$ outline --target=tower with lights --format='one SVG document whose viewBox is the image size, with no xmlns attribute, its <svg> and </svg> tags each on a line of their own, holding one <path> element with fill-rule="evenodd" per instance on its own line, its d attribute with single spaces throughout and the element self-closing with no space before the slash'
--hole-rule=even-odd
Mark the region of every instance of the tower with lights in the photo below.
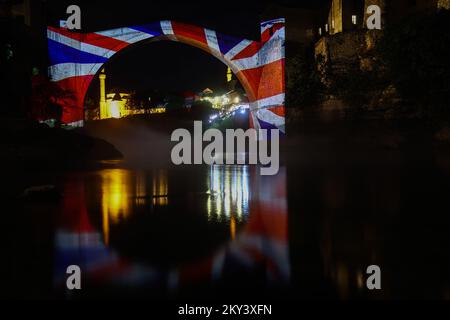
<svg viewBox="0 0 450 320">
<path fill-rule="evenodd" d="M 106 83 L 105 85 L 106 80 L 106 76 L 105 69 L 102 69 L 99 76 L 100 86 L 100 119 L 104 119 L 108 118 L 107 106 L 106 99 Z"/>
</svg>

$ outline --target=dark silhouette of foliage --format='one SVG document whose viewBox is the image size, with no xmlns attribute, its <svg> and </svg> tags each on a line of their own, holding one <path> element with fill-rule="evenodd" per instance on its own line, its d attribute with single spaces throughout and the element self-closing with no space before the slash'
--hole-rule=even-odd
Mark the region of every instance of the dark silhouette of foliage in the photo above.
<svg viewBox="0 0 450 320">
<path fill-rule="evenodd" d="M 194 102 L 191 107 L 191 113 L 193 117 L 197 120 L 206 120 L 208 119 L 210 115 L 214 113 L 214 110 L 211 103 L 208 101 L 200 101 L 200 100 Z"/>
<path fill-rule="evenodd" d="M 50 81 L 44 78 L 34 86 L 31 102 L 31 110 L 30 115 L 32 118 L 41 120 L 52 119 L 56 119 L 56 126 L 60 126 L 63 112 L 63 104 L 66 108 L 70 107 L 71 103 L 75 98 L 72 91 L 63 89 L 55 82 Z"/>
<path fill-rule="evenodd" d="M 373 93 L 381 91 L 386 86 L 386 82 L 384 78 L 379 77 L 378 70 L 365 71 L 360 69 L 359 61 L 348 64 L 343 69 L 338 72 L 330 72 L 329 77 L 331 85 L 327 92 L 341 99 L 347 106 L 351 107 L 354 111 L 363 109 L 370 103 Z"/>
<path fill-rule="evenodd" d="M 389 78 L 398 89 L 403 99 L 414 105 L 427 117 L 439 117 L 449 112 L 450 90 L 450 33 L 447 28 L 450 20 L 450 10 L 440 10 L 439 12 L 410 16 L 389 27 L 386 31 L 378 47 L 378 51 L 387 67 Z"/>
<path fill-rule="evenodd" d="M 313 47 L 299 47 L 291 50 L 286 62 L 287 97 L 286 104 L 288 108 L 302 108 L 315 105 L 319 101 L 321 91 L 323 87 L 320 78 L 319 72 L 317 71 Z"/>
<path fill-rule="evenodd" d="M 171 93 L 167 95 L 165 99 L 166 104 L 166 108 L 168 112 L 179 110 L 184 107 L 184 97 L 179 94 L 173 93 Z"/>
</svg>

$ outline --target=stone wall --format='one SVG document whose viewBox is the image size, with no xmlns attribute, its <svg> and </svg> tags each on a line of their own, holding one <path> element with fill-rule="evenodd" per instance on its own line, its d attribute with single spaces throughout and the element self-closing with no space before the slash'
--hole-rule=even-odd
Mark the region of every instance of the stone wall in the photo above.
<svg viewBox="0 0 450 320">
<path fill-rule="evenodd" d="M 396 87 L 386 78 L 385 67 L 381 62 L 376 50 L 377 45 L 383 34 L 383 30 L 374 30 L 360 29 L 336 34 L 323 36 L 315 45 L 315 54 L 318 70 L 320 74 L 321 82 L 326 86 L 322 96 L 323 100 L 316 110 L 321 116 L 327 117 L 331 114 L 343 116 L 351 115 L 353 111 L 369 111 L 364 114 L 388 119 L 421 116 L 408 110 L 407 102 L 403 101 Z M 431 0 L 426 4 L 422 0 L 418 0 L 414 5 L 402 0 L 390 3 L 383 0 L 364 0 L 365 8 L 371 5 L 379 5 L 383 10 L 398 10 L 405 15 L 409 14 L 407 10 L 422 11 L 442 9 L 450 8 L 450 0 Z M 382 15 L 382 24 L 391 23 L 386 14 Z M 354 97 L 353 92 L 362 93 Z M 401 14 L 395 17 L 400 18 Z M 359 85 L 360 83 L 369 85 Z"/>
<path fill-rule="evenodd" d="M 339 87 L 338 79 L 345 79 L 349 77 L 349 73 L 353 72 L 358 73 L 358 70 L 364 72 L 379 71 L 377 57 L 373 50 L 381 37 L 382 32 L 378 30 L 356 30 L 356 31 L 340 33 L 335 35 L 322 37 L 316 44 L 315 49 L 316 60 L 322 83 L 328 88 L 324 100 L 319 107 L 321 115 L 327 117 L 331 115 L 341 117 L 351 113 L 353 108 L 341 101 L 339 97 L 333 96 L 334 88 Z M 394 87 L 387 96 L 384 92 L 373 92 L 374 100 L 367 105 L 361 106 L 372 110 L 376 110 L 380 104 L 386 104 L 386 101 L 395 96 Z"/>
<path fill-rule="evenodd" d="M 336 73 L 346 69 L 350 65 L 360 64 L 364 53 L 369 50 L 369 46 L 374 47 L 372 37 L 367 35 L 368 32 L 363 30 L 341 33 L 335 35 L 322 37 L 316 44 L 315 49 L 315 55 L 318 62 L 318 67 L 322 77 L 322 81 L 325 85 L 329 86 L 328 77 L 329 73 Z"/>
</svg>

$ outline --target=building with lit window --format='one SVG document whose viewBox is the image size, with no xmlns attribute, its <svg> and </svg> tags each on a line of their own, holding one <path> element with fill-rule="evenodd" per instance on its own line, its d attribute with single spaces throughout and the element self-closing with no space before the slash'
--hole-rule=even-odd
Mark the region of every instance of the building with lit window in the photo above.
<svg viewBox="0 0 450 320">
<path fill-rule="evenodd" d="M 382 10 L 382 25 L 386 21 L 395 21 L 408 14 L 419 11 L 428 10 L 435 10 L 438 8 L 450 9 L 450 0 L 341 0 L 329 0 L 327 1 L 312 1 L 308 3 L 301 1 L 296 2 L 292 1 L 282 3 L 274 2 L 269 4 L 262 14 L 262 20 L 268 20 L 283 17 L 286 19 L 286 40 L 287 46 L 299 44 L 311 44 L 316 42 L 320 38 L 327 35 L 332 35 L 357 29 L 361 29 L 365 28 L 365 22 L 368 16 L 367 11 L 368 6 L 373 5 L 378 5 Z"/>
<path fill-rule="evenodd" d="M 206 95 L 201 95 L 200 100 L 203 101 L 207 101 L 211 103 L 213 108 L 219 111 L 224 114 L 230 113 L 238 109 L 248 109 L 249 105 L 248 98 L 242 90 L 231 90 L 231 91 L 221 94 L 214 95 L 212 91 Z"/>
<path fill-rule="evenodd" d="M 324 28 L 325 32 L 330 34 L 334 34 L 345 31 L 349 30 L 353 30 L 358 28 L 363 27 L 364 7 L 364 1 L 358 0 L 333 0 L 330 5 L 329 10 L 327 22 L 325 23 Z"/>
<path fill-rule="evenodd" d="M 446 9 L 450 9 L 450 0 L 392 0 L 388 1 L 384 0 L 330 0 L 326 7 L 328 14 L 326 21 L 322 21 L 318 27 L 318 32 L 322 35 L 328 34 L 333 35 L 338 33 L 367 27 L 365 23 L 368 17 L 367 8 L 372 5 L 376 5 L 380 7 L 382 11 L 382 25 L 388 23 L 397 21 L 405 16 L 415 12 L 436 10 L 440 8 Z"/>
<path fill-rule="evenodd" d="M 450 8 L 450 0 L 392 0 L 388 1 L 384 0 L 331 0 L 326 4 L 327 18 L 323 16 L 323 20 L 317 27 L 319 37 L 315 44 L 315 51 L 316 57 L 321 56 L 325 62 L 333 66 L 335 72 L 347 69 L 343 66 L 350 62 L 354 62 L 360 57 L 363 52 L 371 49 L 379 36 L 379 33 L 367 33 L 367 28 L 366 21 L 372 13 L 368 8 L 373 5 L 378 6 L 381 10 L 381 29 L 384 30 L 385 26 L 396 22 L 405 17 L 418 12 L 427 12 Z M 360 63 L 367 69 L 371 68 L 369 58 Z"/>
</svg>

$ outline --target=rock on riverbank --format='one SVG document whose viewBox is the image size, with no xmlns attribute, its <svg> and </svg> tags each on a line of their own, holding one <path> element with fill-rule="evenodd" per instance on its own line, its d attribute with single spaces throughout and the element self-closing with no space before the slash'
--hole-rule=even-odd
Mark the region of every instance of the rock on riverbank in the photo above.
<svg viewBox="0 0 450 320">
<path fill-rule="evenodd" d="M 98 160 L 115 159 L 119 159 L 123 157 L 121 153 L 111 144 L 104 140 L 92 137 L 78 132 L 55 128 L 50 128 L 46 125 L 23 119 L 12 118 L 10 119 L 4 119 L 2 126 L 0 126 L 0 158 L 1 163 L 14 168 L 33 169 L 42 170 L 46 169 L 84 167 Z"/>
</svg>

